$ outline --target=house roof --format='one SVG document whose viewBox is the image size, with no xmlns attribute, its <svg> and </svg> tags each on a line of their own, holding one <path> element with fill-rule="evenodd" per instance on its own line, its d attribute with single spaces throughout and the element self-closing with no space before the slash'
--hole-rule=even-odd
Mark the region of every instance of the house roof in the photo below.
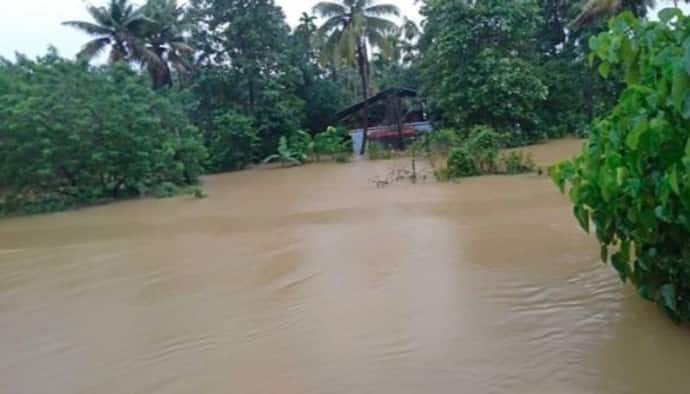
<svg viewBox="0 0 690 394">
<path fill-rule="evenodd" d="M 385 90 L 373 96 L 366 100 L 367 105 L 371 105 L 375 103 L 386 99 L 391 96 L 404 97 L 417 97 L 417 91 L 409 88 L 395 88 L 386 90 Z M 364 100 L 341 111 L 335 115 L 335 120 L 340 120 L 360 111 L 364 108 L 365 102 Z"/>
</svg>

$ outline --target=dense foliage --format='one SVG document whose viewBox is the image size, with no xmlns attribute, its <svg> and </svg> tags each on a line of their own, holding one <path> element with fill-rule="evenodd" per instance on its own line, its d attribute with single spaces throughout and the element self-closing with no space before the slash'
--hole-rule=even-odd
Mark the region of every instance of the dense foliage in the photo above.
<svg viewBox="0 0 690 394">
<path fill-rule="evenodd" d="M 612 105 L 622 87 L 617 79 L 605 80 L 594 75 L 586 65 L 586 42 L 591 35 L 601 31 L 601 23 L 597 22 L 577 30 L 567 28 L 580 11 L 579 2 L 566 2 L 559 0 L 520 0 L 511 2 L 509 7 L 501 0 L 466 2 L 447 0 L 426 0 L 422 8 L 426 21 L 419 47 L 419 59 L 415 67 L 436 126 L 455 128 L 466 135 L 473 126 L 483 123 L 492 127 L 499 133 L 510 137 L 505 141 L 512 146 L 534 142 L 547 137 L 560 137 L 569 133 L 586 133 L 589 124 L 596 114 L 604 114 Z"/>
<path fill-rule="evenodd" d="M 574 212 L 582 227 L 589 231 L 593 227 L 602 246 L 602 260 L 611 262 L 624 281 L 630 281 L 644 298 L 656 302 L 676 321 L 690 322 L 690 184 L 690 19 L 676 9 L 666 9 L 660 13 L 658 22 L 640 22 L 629 12 L 610 21 L 610 31 L 590 39 L 593 59 L 598 59 L 598 70 L 603 76 L 619 74 L 625 77 L 626 87 L 613 111 L 595 123 L 589 140 L 581 154 L 572 161 L 562 163 L 552 170 L 552 176 L 563 190 L 567 187 L 575 207 Z"/>
<path fill-rule="evenodd" d="M 536 31 L 540 21 L 537 3 L 533 0 L 519 0 L 506 7 L 504 1 L 494 0 L 471 3 L 443 0 L 429 0 L 421 10 L 427 18 L 426 29 L 421 41 L 423 58 L 421 65 L 423 73 L 425 91 L 436 117 L 445 124 L 458 128 L 465 129 L 478 124 L 487 124 L 502 132 L 528 134 L 532 140 L 538 129 L 534 109 L 546 99 L 547 88 L 539 78 L 536 67 L 526 59 L 536 55 Z"/>
<path fill-rule="evenodd" d="M 183 96 L 170 92 L 164 94 L 155 92 L 136 74 L 124 66 L 95 68 L 62 59 L 53 53 L 34 61 L 20 59 L 16 64 L 6 63 L 0 64 L 0 75 L 5 76 L 0 90 L 0 184 L 6 186 L 10 195 L 3 209 L 9 211 L 35 211 L 55 209 L 120 197 L 145 194 L 165 183 L 176 185 L 193 183 L 201 173 L 206 154 L 199 131 L 188 120 Z"/>
<path fill-rule="evenodd" d="M 444 180 L 484 174 L 516 174 L 534 171 L 535 165 L 531 157 L 519 151 L 514 151 L 501 155 L 500 150 L 506 147 L 506 138 L 487 125 L 479 125 L 472 128 L 467 137 L 456 137 L 456 133 L 444 132 L 450 136 L 443 140 L 449 142 L 449 153 L 446 167 L 437 173 L 437 178 Z M 441 141 L 435 138 L 431 138 L 431 147 L 438 146 Z"/>
<path fill-rule="evenodd" d="M 64 22 L 90 36 L 78 56 L 79 62 L 61 59 L 53 53 L 34 62 L 21 57 L 13 62 L 3 60 L 0 69 L 0 147 L 5 165 L 0 176 L 0 198 L 19 209 L 33 204 L 37 211 L 143 194 L 170 195 L 202 173 L 242 169 L 268 157 L 288 163 L 326 159 L 347 160 L 351 150 L 346 131 L 336 126 L 335 116 L 341 109 L 387 88 L 411 88 L 422 92 L 414 116 L 430 115 L 437 130 L 424 145 L 457 164 L 457 174 L 527 171 L 530 160 L 515 153 L 501 158 L 497 148 L 528 143 L 573 132 L 584 133 L 594 116 L 608 112 L 623 86 L 618 67 L 612 66 L 609 79 L 599 77 L 586 67 L 585 42 L 603 29 L 594 7 L 581 12 L 578 2 L 552 0 L 484 1 L 425 0 L 420 2 L 425 21 L 420 25 L 398 15 L 397 6 L 380 1 L 322 1 L 292 29 L 275 0 L 191 0 L 183 5 L 175 0 L 102 0 L 102 4 L 86 5 L 90 20 Z M 643 15 L 646 1 L 630 1 L 614 4 Z M 390 158 L 398 156 L 373 144 L 370 158 Z M 383 108 L 365 108 L 362 119 L 382 118 Z M 575 30 L 567 25 L 584 13 L 589 16 Z M 385 110 L 408 115 L 405 103 L 391 110 L 390 102 Z M 101 63 L 106 54 L 107 66 L 89 67 L 81 62 Z"/>
<path fill-rule="evenodd" d="M 224 112 L 220 111 L 214 114 L 205 135 L 205 142 L 209 152 L 209 170 L 216 171 L 238 170 L 244 168 L 255 161 L 260 144 L 260 139 L 252 118 L 231 110 Z"/>
</svg>

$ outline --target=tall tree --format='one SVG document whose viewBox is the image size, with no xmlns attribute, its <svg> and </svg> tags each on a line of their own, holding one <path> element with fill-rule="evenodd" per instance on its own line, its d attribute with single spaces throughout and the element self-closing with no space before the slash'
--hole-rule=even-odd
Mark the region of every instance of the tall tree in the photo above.
<svg viewBox="0 0 690 394">
<path fill-rule="evenodd" d="M 527 142 L 541 137 L 535 110 L 545 101 L 548 92 L 533 61 L 537 56 L 536 37 L 540 20 L 538 3 L 534 0 L 513 0 L 508 8 L 504 0 L 486 0 L 475 2 L 467 2 L 452 0 L 428 0 L 422 8 L 422 13 L 426 18 L 425 29 L 420 42 L 420 71 L 425 95 L 429 101 L 433 115 L 439 123 L 462 130 L 468 130 L 475 125 L 488 125 L 515 138 L 515 142 Z"/>
<path fill-rule="evenodd" d="M 326 19 L 324 23 L 319 27 L 319 32 L 325 37 L 324 44 L 326 51 L 347 64 L 356 64 L 358 70 L 364 104 L 362 120 L 363 134 L 363 141 L 361 149 L 361 155 L 365 153 L 368 136 L 368 126 L 369 108 L 367 102 L 369 91 L 370 76 L 369 55 L 370 50 L 377 48 L 384 51 L 389 50 L 389 42 L 386 38 L 387 34 L 394 32 L 398 29 L 397 25 L 385 17 L 396 16 L 400 14 L 398 7 L 391 4 L 377 4 L 372 0 L 339 0 L 328 2 L 321 2 L 313 7 L 314 13 Z"/>
<path fill-rule="evenodd" d="M 232 109 L 253 117 L 262 141 L 261 153 L 274 151 L 280 137 L 299 128 L 302 116 L 303 103 L 295 93 L 301 74 L 290 53 L 290 30 L 282 10 L 273 0 L 191 0 L 189 10 L 189 17 L 192 23 L 192 46 L 201 51 L 197 61 L 194 85 L 201 102 L 200 115 L 210 119 L 215 111 Z"/>
<path fill-rule="evenodd" d="M 186 43 L 184 38 L 183 9 L 177 6 L 177 0 L 150 0 L 142 7 L 136 7 L 127 0 L 111 0 L 106 7 L 87 6 L 87 10 L 95 22 L 79 21 L 66 21 L 64 25 L 74 27 L 96 37 L 86 43 L 77 57 L 89 61 L 98 56 L 106 49 L 110 48 L 109 62 L 134 62 L 146 68 L 151 75 L 154 87 L 159 88 L 172 84 L 171 66 L 181 74 L 187 73 L 189 69 L 187 58 L 194 52 Z"/>
<path fill-rule="evenodd" d="M 188 29 L 183 7 L 178 5 L 176 0 L 148 0 L 144 9 L 145 13 L 153 22 L 148 25 L 145 34 L 147 45 L 156 55 L 160 61 L 145 64 L 152 77 L 155 88 L 173 85 L 171 68 L 175 70 L 179 76 L 186 76 L 190 71 L 191 66 L 189 59 L 195 50 L 188 45 L 184 36 Z"/>
<path fill-rule="evenodd" d="M 657 4 L 657 0 L 589 0 L 584 5 L 581 12 L 573 22 L 573 26 L 578 28 L 591 23 L 595 20 L 604 16 L 609 16 L 623 10 L 628 10 L 638 17 L 642 17 L 646 16 L 649 9 L 654 8 Z M 679 0 L 673 0 L 674 7 L 678 7 Z M 689 0 L 682 0 L 686 3 L 690 2 Z"/>
<path fill-rule="evenodd" d="M 146 15 L 143 7 L 136 7 L 127 0 L 111 0 L 107 5 L 98 7 L 90 5 L 86 7 L 87 11 L 93 19 L 93 22 L 81 21 L 65 21 L 63 25 L 74 27 L 94 37 L 95 38 L 85 44 L 77 56 L 81 59 L 89 61 L 98 56 L 106 49 L 110 49 L 109 59 L 111 63 L 122 61 L 137 61 L 149 63 L 154 63 L 158 61 L 156 54 L 147 47 L 143 37 L 153 23 Z"/>
</svg>

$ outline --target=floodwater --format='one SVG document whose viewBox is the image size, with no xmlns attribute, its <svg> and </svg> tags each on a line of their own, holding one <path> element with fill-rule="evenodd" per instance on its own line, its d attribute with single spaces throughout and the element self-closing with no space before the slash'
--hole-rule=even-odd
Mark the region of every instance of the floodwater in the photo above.
<svg viewBox="0 0 690 394">
<path fill-rule="evenodd" d="M 472 178 L 456 184 L 395 184 L 379 189 L 368 180 L 384 175 L 402 162 L 356 162 L 348 165 L 324 164 L 285 169 L 261 169 L 206 178 L 209 198 L 133 201 L 65 213 L 0 221 L 0 394 L 148 393 L 334 394 L 503 393 L 653 393 L 658 394 L 686 392 L 690 386 L 690 331 L 673 325 L 654 306 L 641 301 L 599 260 L 597 243 L 577 228 L 568 202 L 546 178 L 533 175 Z M 567 140 L 532 148 L 541 164 L 572 154 L 582 142 Z"/>
</svg>

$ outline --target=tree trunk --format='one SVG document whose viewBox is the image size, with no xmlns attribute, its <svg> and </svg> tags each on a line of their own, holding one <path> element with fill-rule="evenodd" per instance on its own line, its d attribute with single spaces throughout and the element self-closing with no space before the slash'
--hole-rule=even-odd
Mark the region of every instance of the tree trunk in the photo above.
<svg viewBox="0 0 690 394">
<path fill-rule="evenodd" d="M 583 90 L 584 92 L 585 110 L 587 117 L 588 124 L 591 124 L 594 118 L 594 88 L 593 90 L 594 79 L 591 71 L 590 73 L 588 69 L 585 74 L 584 85 L 585 85 Z"/>
<path fill-rule="evenodd" d="M 254 81 L 253 77 L 250 77 L 248 82 L 249 108 L 249 112 L 250 112 L 252 116 L 256 116 L 255 109 L 255 88 Z"/>
<path fill-rule="evenodd" d="M 364 100 L 364 104 L 362 118 L 362 122 L 363 138 L 360 153 L 361 155 L 365 155 L 368 138 L 369 104 L 368 103 L 368 62 L 366 50 L 366 46 L 362 39 L 360 38 L 357 45 L 357 57 L 362 88 L 362 95 Z"/>
<path fill-rule="evenodd" d="M 398 146 L 401 151 L 405 149 L 405 145 L 403 133 L 402 105 L 402 100 L 400 96 L 396 94 L 395 101 L 395 116 L 397 128 L 398 136 Z"/>
<path fill-rule="evenodd" d="M 155 52 L 161 63 L 157 65 L 150 64 L 149 69 L 151 76 L 153 80 L 153 84 L 154 90 L 159 90 L 165 86 L 172 87 L 172 73 L 164 55 L 165 49 L 160 46 L 153 47 Z"/>
</svg>

